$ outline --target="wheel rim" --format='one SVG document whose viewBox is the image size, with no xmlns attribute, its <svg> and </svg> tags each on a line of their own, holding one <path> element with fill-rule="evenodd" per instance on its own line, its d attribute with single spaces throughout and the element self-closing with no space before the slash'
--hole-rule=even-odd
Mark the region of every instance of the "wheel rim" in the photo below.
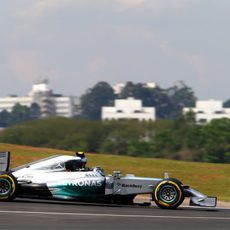
<svg viewBox="0 0 230 230">
<path fill-rule="evenodd" d="M 12 189 L 11 184 L 7 179 L 0 179 L 0 196 L 3 196 L 9 193 L 10 193 L 11 189 Z"/>
<path fill-rule="evenodd" d="M 167 203 L 171 203 L 175 201 L 176 199 L 177 201 L 178 194 L 177 190 L 174 186 L 170 185 L 166 185 L 162 187 L 159 192 L 159 197 L 163 202 Z"/>
</svg>

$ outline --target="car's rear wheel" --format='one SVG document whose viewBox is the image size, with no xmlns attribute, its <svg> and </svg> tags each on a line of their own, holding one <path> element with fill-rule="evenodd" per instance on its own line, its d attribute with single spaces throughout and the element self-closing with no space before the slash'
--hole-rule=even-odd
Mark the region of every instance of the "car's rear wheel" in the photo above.
<svg viewBox="0 0 230 230">
<path fill-rule="evenodd" d="M 1 173 L 0 176 L 0 201 L 9 201 L 13 200 L 16 196 L 18 189 L 18 184 L 16 178 L 10 173 Z"/>
<path fill-rule="evenodd" d="M 153 193 L 153 199 L 157 205 L 157 206 L 161 208 L 174 209 L 181 205 L 184 200 L 185 197 L 184 196 L 183 189 L 181 185 L 181 182 L 176 179 L 170 178 L 172 179 L 166 179 L 162 181 L 161 181 L 157 184 L 155 189 Z"/>
</svg>

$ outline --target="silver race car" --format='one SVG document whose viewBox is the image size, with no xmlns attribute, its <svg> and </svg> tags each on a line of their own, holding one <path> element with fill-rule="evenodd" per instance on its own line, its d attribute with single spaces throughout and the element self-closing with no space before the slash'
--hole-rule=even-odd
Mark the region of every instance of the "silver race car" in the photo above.
<svg viewBox="0 0 230 230">
<path fill-rule="evenodd" d="M 38 198 L 56 199 L 73 200 L 91 202 L 98 202 L 126 204 L 132 204 L 136 195 L 143 194 L 151 194 L 152 200 L 161 208 L 174 209 L 181 205 L 185 197 L 190 197 L 190 205 L 209 207 L 216 207 L 217 197 L 209 197 L 185 185 L 177 179 L 168 177 L 167 172 L 163 178 L 152 178 L 138 177 L 132 174 L 128 174 L 123 177 L 119 171 L 114 171 L 112 175 L 105 175 L 103 169 L 99 167 L 87 168 L 81 157 L 77 156 L 57 155 L 34 162 L 9 170 L 10 156 L 10 152 L 0 152 L 0 201 L 10 201 L 17 197 Z"/>
</svg>

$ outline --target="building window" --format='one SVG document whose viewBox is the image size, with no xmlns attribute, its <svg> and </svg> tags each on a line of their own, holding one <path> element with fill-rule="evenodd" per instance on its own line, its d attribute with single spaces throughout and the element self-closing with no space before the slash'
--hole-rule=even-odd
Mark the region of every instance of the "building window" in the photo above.
<svg viewBox="0 0 230 230">
<path fill-rule="evenodd" d="M 197 113 L 200 114 L 204 114 L 204 111 L 199 110 Z"/>
<path fill-rule="evenodd" d="M 123 113 L 123 111 L 121 110 L 117 110 L 117 113 Z"/>
<path fill-rule="evenodd" d="M 207 123 L 207 119 L 199 119 L 198 122 L 202 124 Z"/>
<path fill-rule="evenodd" d="M 218 114 L 224 114 L 224 111 L 216 111 L 213 113 Z"/>
</svg>

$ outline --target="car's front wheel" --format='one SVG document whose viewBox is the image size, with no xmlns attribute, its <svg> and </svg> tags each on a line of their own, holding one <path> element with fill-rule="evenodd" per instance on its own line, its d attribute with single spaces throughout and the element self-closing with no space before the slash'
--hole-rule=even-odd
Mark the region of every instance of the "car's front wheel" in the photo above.
<svg viewBox="0 0 230 230">
<path fill-rule="evenodd" d="M 18 184 L 16 178 L 10 173 L 1 173 L 0 176 L 0 201 L 8 201 L 13 200 L 16 196 L 16 195 L 18 188 Z"/>
<path fill-rule="evenodd" d="M 172 179 L 166 179 L 162 181 L 161 181 L 157 184 L 153 193 L 153 199 L 157 205 L 157 206 L 161 208 L 174 209 L 181 205 L 184 200 L 185 197 L 184 196 L 183 189 L 180 182 L 176 179 L 170 178 Z"/>
</svg>

